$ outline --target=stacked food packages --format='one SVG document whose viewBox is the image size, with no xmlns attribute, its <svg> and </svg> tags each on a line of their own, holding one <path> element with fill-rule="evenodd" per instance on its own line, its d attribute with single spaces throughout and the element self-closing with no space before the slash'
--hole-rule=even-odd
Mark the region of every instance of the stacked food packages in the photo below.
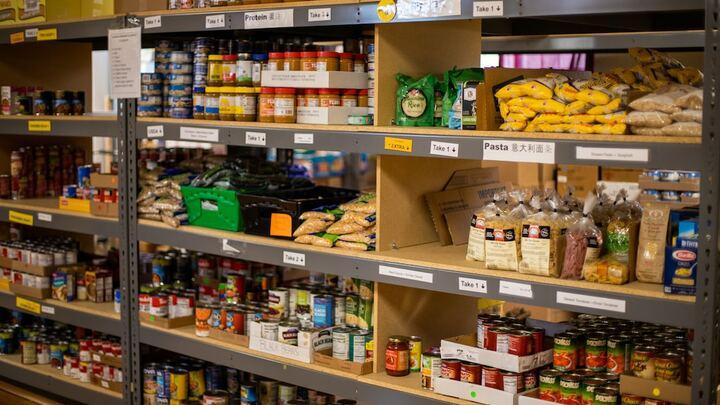
<svg viewBox="0 0 720 405">
<path fill-rule="evenodd" d="M 354 200 L 331 209 L 327 208 L 322 210 L 310 211 L 301 214 L 300 219 L 304 221 L 295 231 L 293 235 L 295 242 L 305 244 L 311 244 L 317 246 L 331 247 L 335 246 L 341 248 L 364 251 L 375 249 L 375 239 L 376 227 L 375 223 L 376 201 L 374 193 L 367 193 Z"/>
<path fill-rule="evenodd" d="M 600 202 L 592 193 L 582 205 L 570 195 L 561 198 L 554 190 L 528 192 L 517 190 L 509 193 L 496 195 L 494 200 L 475 212 L 471 225 L 467 260 L 484 261 L 487 268 L 492 269 L 518 271 L 522 273 L 614 284 L 626 284 L 634 275 L 635 256 L 641 209 L 638 203 L 629 199 L 625 191 L 620 191 L 613 202 L 604 194 L 600 192 Z"/>
<path fill-rule="evenodd" d="M 627 116 L 626 120 L 633 134 L 646 135 L 693 136 L 702 136 L 702 110 L 703 98 L 702 89 L 686 85 L 672 84 L 661 88 L 649 94 L 632 101 L 629 106 L 632 110 Z"/>
<path fill-rule="evenodd" d="M 85 165 L 85 151 L 68 145 L 51 145 L 47 146 L 24 147 L 11 151 L 9 160 L 10 174 L 0 175 L 0 198 L 9 198 L 16 199 L 54 197 L 65 195 L 72 191 L 72 195 L 77 195 L 76 188 L 85 186 L 93 167 Z M 77 176 L 82 173 L 88 176 L 83 180 Z M 89 187 L 84 198 L 91 198 Z"/>
</svg>

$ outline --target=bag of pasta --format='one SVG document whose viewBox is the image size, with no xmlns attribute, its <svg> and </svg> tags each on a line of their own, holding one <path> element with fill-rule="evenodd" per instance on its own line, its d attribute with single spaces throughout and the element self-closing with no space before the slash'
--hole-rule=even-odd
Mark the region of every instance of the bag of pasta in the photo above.
<svg viewBox="0 0 720 405">
<path fill-rule="evenodd" d="M 608 265 L 607 272 L 598 274 L 598 281 L 602 283 L 623 284 L 629 281 L 630 272 L 634 272 L 634 267 L 636 259 L 637 239 L 641 209 L 637 203 L 628 199 L 626 190 L 621 190 L 618 194 L 613 215 L 608 223 L 606 234 L 606 244 Z"/>
<path fill-rule="evenodd" d="M 560 216 L 557 210 L 557 202 L 551 199 L 546 202 L 550 211 L 542 210 L 528 216 L 522 221 L 521 238 L 521 258 L 518 269 L 520 273 L 557 277 L 559 276 L 557 249 L 562 236 L 561 231 L 563 224 L 560 223 Z"/>
<path fill-rule="evenodd" d="M 485 261 L 485 249 L 486 225 L 487 219 L 496 216 L 501 210 L 498 205 L 504 197 L 499 192 L 493 196 L 493 200 L 474 212 L 471 220 L 466 257 L 466 260 L 479 261 Z"/>
<path fill-rule="evenodd" d="M 511 192 L 509 196 L 515 200 L 517 205 L 506 214 L 499 210 L 495 215 L 486 219 L 485 230 L 485 262 L 488 269 L 506 270 L 517 271 L 519 262 L 521 258 L 520 245 L 520 241 L 521 227 L 523 219 L 532 214 L 532 209 L 528 207 L 525 203 L 527 197 L 524 192 L 518 191 Z"/>
<path fill-rule="evenodd" d="M 584 203 L 582 217 L 568 228 L 565 234 L 565 248 L 563 265 L 561 274 L 561 278 L 578 280 L 583 278 L 584 268 L 589 268 L 599 258 L 603 243 L 603 236 L 601 230 L 596 226 L 590 213 L 591 213 L 597 202 L 596 196 L 589 192 Z"/>
</svg>

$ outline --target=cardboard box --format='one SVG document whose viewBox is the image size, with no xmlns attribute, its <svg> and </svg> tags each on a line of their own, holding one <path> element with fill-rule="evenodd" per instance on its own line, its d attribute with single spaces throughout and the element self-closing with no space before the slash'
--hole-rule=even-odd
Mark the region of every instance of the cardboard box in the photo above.
<svg viewBox="0 0 720 405">
<path fill-rule="evenodd" d="M 639 178 L 642 174 L 643 170 L 641 169 L 615 168 L 611 168 L 601 167 L 601 180 L 611 181 L 618 182 L 624 182 L 637 183 Z"/>
<path fill-rule="evenodd" d="M 332 356 L 332 350 L 322 350 L 324 351 L 314 353 L 313 358 L 313 363 L 326 367 L 358 375 L 363 375 L 373 373 L 373 361 L 370 359 L 362 363 L 337 359 Z"/>
<path fill-rule="evenodd" d="M 303 348 L 271 340 L 265 339 L 255 336 L 250 336 L 249 341 L 249 348 L 261 352 L 298 361 L 305 363 L 313 363 L 313 353 L 312 348 Z"/>
<path fill-rule="evenodd" d="M 93 362 L 105 364 L 118 368 L 122 368 L 122 358 L 118 357 L 105 355 L 95 352 L 91 352 L 91 358 Z"/>
<path fill-rule="evenodd" d="M 539 394 L 539 389 L 534 389 L 525 392 L 518 396 L 518 400 L 517 405 L 550 405 L 557 404 L 554 402 L 546 401 L 538 398 Z"/>
<path fill-rule="evenodd" d="M 460 170 L 455 171 L 450 178 L 443 189 L 445 191 L 485 184 L 495 183 L 499 182 L 499 176 L 500 170 L 496 167 L 490 167 L 488 168 L 476 168 Z"/>
<path fill-rule="evenodd" d="M 100 386 L 111 391 L 116 392 L 123 393 L 124 383 L 121 382 L 109 381 L 99 378 L 93 374 L 91 376 L 91 382 L 95 385 Z"/>
<path fill-rule="evenodd" d="M 140 11 L 144 11 L 167 10 L 167 0 L 115 0 L 115 14 L 119 14 L 132 13 Z M 177 10 L 181 12 L 186 10 Z"/>
<path fill-rule="evenodd" d="M 697 268 L 698 239 L 690 239 L 678 238 L 675 246 L 666 246 L 665 262 L 663 276 L 664 292 L 670 294 L 690 295 L 695 296 L 696 290 Z"/>
<path fill-rule="evenodd" d="M 28 264 L 20 261 L 14 260 L 9 259 L 4 257 L 0 257 L 0 267 L 35 275 L 48 277 L 52 274 L 56 267 L 54 266 L 40 266 Z"/>
<path fill-rule="evenodd" d="M 113 299 L 108 300 L 106 290 L 112 290 L 112 275 L 109 271 L 103 270 L 87 270 L 84 275 L 87 292 L 88 300 L 92 302 L 111 302 Z M 112 294 L 109 295 L 112 299 Z"/>
<path fill-rule="evenodd" d="M 59 209 L 64 210 L 80 212 L 87 213 L 91 212 L 90 206 L 91 200 L 83 200 L 75 198 L 71 198 L 59 197 Z"/>
<path fill-rule="evenodd" d="M 144 312 L 140 312 L 139 315 L 141 321 L 156 326 L 166 329 L 171 329 L 178 328 L 195 324 L 195 319 L 194 315 L 190 316 L 177 318 L 157 317 L 148 313 Z"/>
<path fill-rule="evenodd" d="M 283 87 L 306 88 L 324 88 L 347 89 L 368 89 L 368 77 L 366 72 L 321 71 L 265 71 L 262 76 L 261 83 L 262 87 Z"/>
<path fill-rule="evenodd" d="M 75 290 L 76 272 L 71 268 L 67 269 L 59 269 L 54 272 L 53 271 L 51 288 L 52 290 L 52 298 L 59 301 L 66 302 L 72 302 L 75 298 Z"/>
<path fill-rule="evenodd" d="M 10 285 L 10 291 L 18 295 L 39 299 L 45 299 L 50 298 L 51 294 L 51 288 L 34 288 L 12 283 Z"/>
<path fill-rule="evenodd" d="M 118 175 L 114 174 L 103 174 L 94 172 L 90 174 L 90 185 L 97 188 L 101 188 L 118 189 Z"/>
<path fill-rule="evenodd" d="M 348 125 L 348 117 L 351 115 L 365 115 L 369 112 L 367 107 L 297 107 L 296 110 L 297 123 L 310 124 L 329 124 Z"/>
<path fill-rule="evenodd" d="M 476 347 L 477 335 L 463 335 L 441 340 L 441 357 L 444 359 L 456 359 L 497 368 L 508 371 L 517 372 L 525 372 L 552 363 L 553 359 L 553 352 L 552 348 L 541 352 L 526 356 L 520 356 L 488 350 Z"/>
<path fill-rule="evenodd" d="M 439 394 L 446 395 L 474 402 L 490 405 L 516 405 L 519 394 L 515 394 L 508 392 L 475 384 L 444 378 L 436 378 L 435 383 L 434 392 Z"/>
<path fill-rule="evenodd" d="M 643 397 L 667 401 L 674 403 L 687 405 L 691 404 L 692 398 L 692 389 L 690 385 L 684 385 L 645 379 L 638 377 L 627 375 L 621 375 L 620 382 L 620 392 L 623 393 L 638 395 Z"/>
<path fill-rule="evenodd" d="M 90 204 L 90 213 L 96 216 L 117 218 L 119 216 L 119 212 L 118 203 L 109 203 L 92 201 Z"/>
<path fill-rule="evenodd" d="M 557 190 L 560 195 L 565 195 L 571 187 L 574 194 L 577 198 L 583 199 L 588 193 L 593 191 L 599 178 L 599 166 L 569 165 L 557 165 L 557 173 L 556 177 L 557 183 Z"/>
<path fill-rule="evenodd" d="M 17 0 L 0 0 L 0 25 L 4 25 L 15 24 L 17 21 Z"/>
<path fill-rule="evenodd" d="M 211 328 L 209 332 L 211 338 L 222 341 L 228 343 L 235 344 L 244 347 L 249 347 L 249 336 L 227 332 L 219 329 Z"/>
<path fill-rule="evenodd" d="M 555 165 L 532 163 L 519 163 L 488 161 L 483 161 L 480 165 L 484 168 L 495 167 L 499 169 L 499 182 L 509 182 L 515 187 L 540 188 L 540 189 L 549 188 L 555 188 Z"/>
</svg>

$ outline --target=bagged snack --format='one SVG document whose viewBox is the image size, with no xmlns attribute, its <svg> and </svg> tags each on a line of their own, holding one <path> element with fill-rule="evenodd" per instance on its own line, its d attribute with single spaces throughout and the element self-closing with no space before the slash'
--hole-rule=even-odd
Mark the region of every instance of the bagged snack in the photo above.
<svg viewBox="0 0 720 405">
<path fill-rule="evenodd" d="M 296 243 L 307 244 L 324 247 L 333 247 L 333 241 L 329 238 L 322 237 L 315 235 L 303 235 L 298 237 L 294 240 Z"/>
<path fill-rule="evenodd" d="M 662 127 L 658 128 L 652 127 L 645 127 L 633 126 L 630 128 L 632 133 L 638 135 L 642 135 L 657 136 L 664 135 Z"/>
<path fill-rule="evenodd" d="M 593 105 L 585 101 L 577 100 L 566 105 L 564 113 L 565 115 L 586 114 L 589 109 L 593 107 Z"/>
<path fill-rule="evenodd" d="M 301 214 L 299 218 L 300 220 L 317 219 L 328 221 L 335 221 L 336 219 L 335 215 L 329 212 L 313 211 L 308 211 Z"/>
<path fill-rule="evenodd" d="M 621 98 L 615 98 L 606 104 L 602 105 L 597 105 L 591 108 L 586 113 L 592 115 L 597 115 L 610 114 L 619 111 L 621 108 Z"/>
<path fill-rule="evenodd" d="M 681 108 L 675 105 L 676 99 L 686 95 L 690 92 L 695 90 L 694 87 L 681 85 L 669 85 L 663 87 L 652 93 L 639 98 L 628 104 L 633 110 L 642 111 L 658 111 L 670 114 L 681 110 Z"/>
<path fill-rule="evenodd" d="M 327 227 L 326 231 L 331 234 L 340 235 L 355 233 L 363 231 L 365 227 L 351 220 L 340 220 Z"/>
<path fill-rule="evenodd" d="M 468 90 L 472 89 L 472 95 L 475 96 L 475 89 L 479 83 L 484 82 L 484 70 L 480 68 L 476 68 L 454 69 L 445 72 L 443 81 L 446 86 L 442 102 L 442 126 L 458 129 L 462 127 L 462 105 L 463 96 L 462 92 L 464 87 L 468 87 Z"/>
<path fill-rule="evenodd" d="M 667 73 L 679 83 L 687 85 L 698 86 L 703 83 L 703 74 L 698 69 L 685 67 L 686 68 L 676 68 L 668 69 Z"/>
<path fill-rule="evenodd" d="M 341 204 L 338 208 L 343 211 L 352 211 L 359 212 L 365 214 L 375 214 L 376 210 L 376 201 L 374 193 L 367 193 L 362 195 L 356 199 L 351 201 L 347 203 Z"/>
<path fill-rule="evenodd" d="M 516 191 L 511 193 L 511 197 L 517 201 L 517 205 L 506 214 L 501 211 L 486 219 L 485 244 L 485 262 L 488 269 L 508 270 L 517 271 L 519 262 L 521 258 L 520 245 L 521 226 L 523 219 L 533 212 L 525 203 L 526 195 L 522 192 Z"/>
<path fill-rule="evenodd" d="M 305 235 L 312 234 L 325 231 L 333 222 L 315 218 L 310 218 L 305 220 L 302 224 L 300 224 L 293 234 L 293 237 L 297 237 Z"/>
<path fill-rule="evenodd" d="M 361 212 L 353 211 L 347 211 L 342 215 L 341 221 L 344 220 L 353 222 L 364 227 L 368 227 L 375 223 L 375 214 L 365 214 Z"/>
<path fill-rule="evenodd" d="M 594 106 L 598 106 L 607 105 L 612 99 L 612 95 L 607 89 L 599 87 L 585 87 L 577 93 L 577 100 L 586 102 Z"/>
<path fill-rule="evenodd" d="M 671 115 L 672 120 L 676 122 L 691 122 L 702 123 L 702 110 L 684 109 Z"/>
<path fill-rule="evenodd" d="M 341 241 L 352 242 L 356 242 L 368 244 L 374 244 L 375 240 L 375 234 L 374 230 L 370 231 L 365 231 L 357 233 L 341 235 L 337 239 Z"/>
<path fill-rule="evenodd" d="M 620 135 L 625 133 L 627 129 L 627 125 L 621 123 L 619 124 L 599 124 L 593 125 L 593 133 L 599 134 Z"/>
<path fill-rule="evenodd" d="M 633 111 L 626 115 L 625 123 L 632 126 L 659 128 L 672 124 L 671 116 L 667 113 L 656 111 Z"/>
<path fill-rule="evenodd" d="M 702 136 L 702 124 L 695 122 L 676 122 L 672 124 L 664 127 L 663 126 L 662 131 L 663 135 L 676 136 Z"/>
<path fill-rule="evenodd" d="M 528 125 L 526 121 L 523 121 L 519 122 L 505 122 L 499 126 L 499 129 L 503 131 L 521 131 L 526 128 L 527 124 Z"/>
<path fill-rule="evenodd" d="M 627 113 L 623 111 L 624 112 L 620 112 L 602 115 L 596 115 L 595 118 L 596 122 L 603 124 L 607 124 L 611 125 L 618 124 L 626 124 Z"/>
<path fill-rule="evenodd" d="M 600 273 L 597 281 L 604 283 L 617 284 L 623 284 L 629 282 L 629 272 L 634 269 L 637 234 L 641 213 L 641 209 L 637 203 L 628 199 L 626 190 L 621 190 L 618 194 L 613 215 L 608 224 L 606 234 L 606 242 L 608 266 L 606 274 Z"/>
<path fill-rule="evenodd" d="M 488 203 L 475 212 L 471 220 L 466 257 L 466 260 L 485 261 L 485 254 L 486 222 L 488 218 L 493 217 L 501 211 L 498 204 L 502 198 L 501 194 L 495 194 L 492 201 Z"/>
<path fill-rule="evenodd" d="M 428 75 L 416 81 L 409 76 L 397 73 L 396 78 L 398 85 L 396 93 L 396 109 L 395 124 L 399 126 L 434 126 L 435 87 L 437 80 L 434 75 Z"/>
<path fill-rule="evenodd" d="M 353 250 L 363 251 L 374 250 L 374 245 L 364 244 L 366 243 L 352 242 L 342 241 L 338 240 L 335 244 L 336 247 L 348 249 Z"/>
<path fill-rule="evenodd" d="M 583 269 L 591 267 L 598 258 L 602 249 L 603 241 L 602 231 L 595 225 L 591 214 L 597 202 L 597 197 L 589 192 L 583 205 L 582 217 L 568 228 L 565 234 L 565 248 L 561 278 L 578 280 L 583 278 Z"/>
</svg>

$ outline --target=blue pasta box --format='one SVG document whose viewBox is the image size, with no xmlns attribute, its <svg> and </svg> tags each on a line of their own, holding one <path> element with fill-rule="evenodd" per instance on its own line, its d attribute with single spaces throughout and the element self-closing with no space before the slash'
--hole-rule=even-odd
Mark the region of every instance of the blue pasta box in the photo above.
<svg viewBox="0 0 720 405">
<path fill-rule="evenodd" d="M 678 237 L 674 246 L 667 246 L 666 250 L 664 272 L 663 280 L 665 293 L 685 295 L 695 295 L 696 287 L 697 257 L 698 247 L 698 243 L 697 239 L 687 239 Z"/>
</svg>

